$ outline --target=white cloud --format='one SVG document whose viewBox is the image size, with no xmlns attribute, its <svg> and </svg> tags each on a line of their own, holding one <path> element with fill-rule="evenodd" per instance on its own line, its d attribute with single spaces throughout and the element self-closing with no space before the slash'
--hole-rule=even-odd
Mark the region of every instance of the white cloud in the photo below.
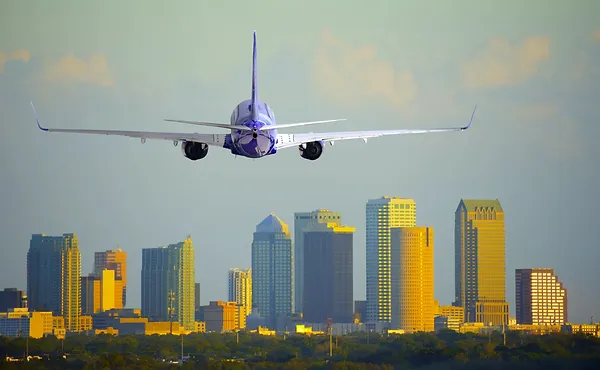
<svg viewBox="0 0 600 370">
<path fill-rule="evenodd" d="M 472 88 L 476 88 L 490 86 L 504 86 L 520 84 L 534 76 L 539 72 L 539 68 L 542 62 L 549 59 L 550 55 L 550 40 L 546 37 L 530 37 L 523 42 L 520 46 L 511 46 L 506 39 L 498 38 L 492 39 L 487 49 L 474 59 L 463 64 L 463 75 L 467 87 Z"/>
<path fill-rule="evenodd" d="M 7 62 L 10 61 L 20 60 L 25 62 L 29 62 L 31 56 L 30 55 L 29 51 L 28 51 L 24 49 L 19 49 L 7 54 L 3 53 L 5 52 L 0 51 L 0 73 L 2 73 Z"/>
<path fill-rule="evenodd" d="M 386 100 L 394 106 L 400 108 L 404 107 L 415 97 L 416 88 L 413 76 L 410 71 L 396 69 L 390 62 L 377 58 L 377 51 L 374 46 L 368 45 L 357 48 L 353 48 L 334 36 L 330 31 L 324 32 L 316 50 L 314 62 L 314 76 L 316 84 L 326 97 L 337 103 L 346 104 L 357 104 L 364 102 L 365 98 L 373 98 L 378 97 Z"/>
<path fill-rule="evenodd" d="M 72 53 L 65 56 L 59 61 L 46 67 L 45 74 L 46 79 L 51 82 L 76 83 L 84 83 L 107 87 L 114 86 L 115 82 L 113 77 L 109 69 L 105 56 L 101 54 L 93 54 L 87 61 L 78 58 Z"/>
</svg>

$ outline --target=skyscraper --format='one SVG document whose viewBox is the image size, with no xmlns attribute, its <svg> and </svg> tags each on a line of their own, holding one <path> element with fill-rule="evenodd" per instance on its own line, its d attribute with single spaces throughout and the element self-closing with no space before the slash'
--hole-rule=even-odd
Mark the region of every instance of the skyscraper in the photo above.
<svg viewBox="0 0 600 370">
<path fill-rule="evenodd" d="M 276 329 L 278 321 L 292 315 L 292 276 L 293 272 L 292 243 L 288 225 L 272 213 L 257 225 L 253 238 L 252 249 L 252 293 L 253 305 L 258 308 L 260 315 L 265 318 L 269 328 Z"/>
<path fill-rule="evenodd" d="M 378 321 L 391 322 L 391 317 L 391 228 L 400 227 L 414 227 L 416 223 L 416 203 L 411 199 L 385 196 L 381 198 L 369 200 L 366 206 L 366 280 L 367 315 L 366 322 L 374 322 Z"/>
<path fill-rule="evenodd" d="M 81 299 L 81 257 L 76 234 L 71 233 L 60 236 L 46 236 L 42 234 L 33 234 L 30 242 L 30 246 L 27 256 L 27 292 L 30 310 L 51 311 L 55 315 L 64 317 L 64 324 L 67 331 L 76 332 L 80 331 Z"/>
<path fill-rule="evenodd" d="M 427 227 L 412 227 L 408 228 L 391 228 L 391 259 L 392 311 L 391 327 L 395 329 L 402 329 L 409 333 L 420 331 L 429 332 L 434 330 L 434 235 L 433 228 Z"/>
<path fill-rule="evenodd" d="M 303 298 L 304 290 L 303 288 L 304 280 L 303 276 L 304 272 L 304 230 L 312 224 L 316 224 L 333 222 L 341 224 L 341 214 L 338 212 L 333 212 L 329 210 L 321 209 L 308 212 L 298 212 L 294 214 L 294 302 L 294 311 L 298 313 L 303 312 Z"/>
<path fill-rule="evenodd" d="M 171 317 L 187 330 L 193 330 L 195 325 L 195 274 L 194 251 L 191 237 L 187 237 L 186 241 L 164 247 L 142 249 L 142 314 L 154 321 L 170 321 Z"/>
<path fill-rule="evenodd" d="M 103 270 L 106 269 L 115 271 L 115 289 L 114 308 L 120 309 L 126 307 L 126 296 L 127 274 L 127 254 L 118 247 L 117 250 L 109 250 L 102 252 L 95 252 L 94 265 L 94 272 L 97 276 L 101 275 Z"/>
<path fill-rule="evenodd" d="M 252 269 L 250 268 L 244 270 L 237 268 L 233 268 L 229 270 L 228 277 L 228 300 L 236 303 L 241 306 L 245 306 L 247 309 L 247 314 L 251 314 L 252 300 Z"/>
<path fill-rule="evenodd" d="M 236 329 L 242 329 L 246 327 L 246 317 L 251 314 L 252 306 L 252 269 L 250 268 L 243 270 L 236 268 L 229 269 L 228 278 L 228 296 L 229 302 L 236 302 Z"/>
<path fill-rule="evenodd" d="M 505 293 L 505 237 L 504 212 L 498 200 L 474 200 L 462 199 L 459 204 L 455 213 L 455 290 L 456 300 L 454 305 L 464 307 L 464 322 L 479 322 L 496 325 L 508 325 L 508 306 Z"/>
<path fill-rule="evenodd" d="M 314 223 L 306 228 L 304 232 L 304 290 L 303 305 L 304 321 L 311 323 L 325 323 L 330 317 L 334 323 L 353 323 L 353 233 L 357 230 L 353 227 L 343 226 L 333 221 L 329 223 Z"/>
<path fill-rule="evenodd" d="M 516 319 L 518 324 L 537 325 L 562 325 L 566 323 L 568 319 L 567 310 L 567 291 L 557 277 L 552 268 L 533 268 L 529 269 L 516 269 L 515 283 L 516 287 Z"/>
</svg>

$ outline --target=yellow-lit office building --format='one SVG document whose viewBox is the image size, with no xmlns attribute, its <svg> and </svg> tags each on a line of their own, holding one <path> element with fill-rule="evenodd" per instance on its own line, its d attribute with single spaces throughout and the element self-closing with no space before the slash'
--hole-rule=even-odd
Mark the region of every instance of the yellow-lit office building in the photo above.
<svg viewBox="0 0 600 370">
<path fill-rule="evenodd" d="M 236 321 L 236 317 L 238 314 L 238 306 L 235 302 L 211 301 L 208 305 L 203 307 L 204 311 L 204 317 L 205 327 L 207 332 L 216 332 L 221 333 L 238 329 Z"/>
<path fill-rule="evenodd" d="M 499 200 L 483 200 L 461 199 L 455 213 L 455 292 L 456 300 L 454 305 L 464 307 L 464 321 L 482 323 L 486 325 L 507 325 L 509 313 L 506 298 L 505 228 L 504 213 Z"/>
<path fill-rule="evenodd" d="M 119 309 L 126 307 L 127 266 L 127 253 L 119 248 L 116 250 L 109 250 L 101 252 L 95 252 L 94 261 L 94 273 L 99 275 L 106 269 L 115 271 L 114 308 Z"/>
<path fill-rule="evenodd" d="M 115 304 L 115 299 L 121 300 L 121 297 L 116 297 L 115 294 L 116 287 L 115 280 L 115 271 L 113 270 L 103 269 L 99 275 L 92 274 L 81 278 L 81 288 L 82 313 L 89 315 L 117 308 Z"/>
<path fill-rule="evenodd" d="M 64 329 L 63 325 L 64 319 L 60 317 L 61 320 L 56 322 L 58 326 L 56 331 L 54 325 L 55 321 L 51 311 L 44 312 L 40 311 L 29 312 L 27 308 L 15 308 L 5 312 L 0 312 L 0 336 L 13 337 L 29 337 L 38 339 L 46 335 L 55 335 L 59 338 L 64 337 Z"/>
<path fill-rule="evenodd" d="M 434 331 L 434 233 L 432 227 L 402 227 L 391 229 L 391 266 L 392 308 L 391 328 L 403 330 L 407 333 L 423 331 L 428 332 Z"/>
<path fill-rule="evenodd" d="M 442 316 L 446 318 L 446 328 L 452 330 L 457 331 L 458 333 L 460 327 L 464 322 L 464 310 L 462 307 L 454 306 L 439 306 L 436 315 Z"/>
<path fill-rule="evenodd" d="M 179 268 L 178 272 L 174 274 L 175 299 L 177 304 L 176 311 L 179 323 L 186 330 L 195 330 L 195 255 L 191 237 L 187 237 L 185 241 L 172 246 L 174 253 L 175 266 Z"/>
<path fill-rule="evenodd" d="M 518 324 L 535 325 L 562 325 L 567 323 L 567 292 L 551 268 L 532 268 L 530 269 L 516 269 L 515 283 L 516 287 L 515 293 L 516 297 L 516 318 Z"/>
<path fill-rule="evenodd" d="M 368 200 L 366 207 L 366 298 L 367 302 L 365 322 L 375 322 L 379 321 L 390 322 L 392 317 L 391 300 L 392 296 L 391 275 L 391 228 L 406 227 L 414 227 L 416 223 L 416 202 L 412 199 L 385 196 L 378 199 Z"/>
</svg>

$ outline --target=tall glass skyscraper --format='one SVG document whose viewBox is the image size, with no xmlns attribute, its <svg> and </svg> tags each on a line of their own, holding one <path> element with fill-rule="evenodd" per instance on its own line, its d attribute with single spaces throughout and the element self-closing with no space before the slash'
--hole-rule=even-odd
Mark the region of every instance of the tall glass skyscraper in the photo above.
<svg viewBox="0 0 600 370">
<path fill-rule="evenodd" d="M 194 250 L 190 236 L 185 241 L 165 247 L 142 249 L 142 315 L 153 321 L 170 321 L 171 317 L 187 330 L 193 330 L 195 325 L 195 273 Z"/>
<path fill-rule="evenodd" d="M 348 226 L 343 226 L 334 221 L 329 223 L 316 223 L 305 229 L 304 242 L 304 279 L 303 316 L 305 322 L 314 323 L 324 323 L 330 318 L 336 323 L 353 323 L 353 234 L 356 228 Z"/>
<path fill-rule="evenodd" d="M 298 212 L 294 214 L 294 308 L 295 312 L 299 313 L 303 312 L 304 280 L 304 234 L 307 228 L 312 225 L 332 223 L 341 224 L 341 213 L 323 209 L 319 209 L 309 212 Z"/>
<path fill-rule="evenodd" d="M 33 234 L 30 242 L 30 246 L 27 256 L 27 292 L 30 310 L 51 311 L 55 315 L 64 317 L 65 330 L 72 332 L 79 332 L 81 328 L 80 322 L 81 308 L 81 257 L 76 234 L 68 233 L 61 236 L 46 236 L 42 234 Z"/>
<path fill-rule="evenodd" d="M 293 269 L 293 255 L 291 235 L 287 224 L 272 213 L 257 225 L 253 238 L 252 249 L 252 273 L 253 277 L 252 292 L 253 305 L 258 309 L 260 315 L 265 318 L 269 328 L 277 330 L 277 322 L 291 316 L 293 287 L 292 281 Z"/>
<path fill-rule="evenodd" d="M 499 200 L 483 200 L 461 199 L 455 213 L 455 306 L 464 307 L 464 322 L 481 322 L 485 324 L 500 325 L 507 325 L 509 314 L 506 299 L 505 235 L 504 212 Z"/>
</svg>

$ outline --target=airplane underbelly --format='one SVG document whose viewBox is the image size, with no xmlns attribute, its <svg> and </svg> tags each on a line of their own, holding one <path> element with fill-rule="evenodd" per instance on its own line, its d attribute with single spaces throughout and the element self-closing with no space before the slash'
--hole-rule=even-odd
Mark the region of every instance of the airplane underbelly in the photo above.
<svg viewBox="0 0 600 370">
<path fill-rule="evenodd" d="M 251 158 L 259 158 L 267 155 L 272 154 L 274 144 L 274 140 L 270 137 L 261 133 L 257 138 L 253 138 L 252 133 L 247 134 L 238 136 L 237 138 L 234 138 L 234 146 L 239 155 Z"/>
</svg>

